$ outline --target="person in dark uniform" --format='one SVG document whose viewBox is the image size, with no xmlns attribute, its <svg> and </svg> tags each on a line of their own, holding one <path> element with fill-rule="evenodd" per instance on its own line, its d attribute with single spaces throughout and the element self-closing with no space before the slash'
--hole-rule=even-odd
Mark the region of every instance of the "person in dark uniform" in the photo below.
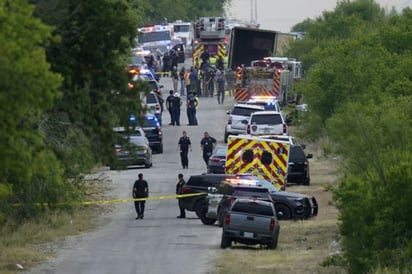
<svg viewBox="0 0 412 274">
<path fill-rule="evenodd" d="M 183 131 L 183 136 L 181 136 L 178 142 L 177 148 L 178 152 L 180 149 L 180 154 L 182 167 L 183 169 L 188 168 L 188 162 L 189 164 L 188 158 L 188 154 L 189 150 L 192 151 L 191 145 L 191 141 L 189 137 L 187 136 L 187 132 L 185 131 Z"/>
<path fill-rule="evenodd" d="M 170 90 L 169 92 L 169 96 L 166 99 L 166 107 L 168 110 L 170 115 L 171 123 L 170 121 L 169 125 L 174 125 L 173 110 L 173 105 L 172 103 L 174 98 L 173 91 L 174 90 Z"/>
<path fill-rule="evenodd" d="M 203 158 L 206 164 L 207 167 L 208 165 L 208 161 L 213 152 L 214 149 L 216 145 L 216 139 L 210 136 L 209 136 L 208 132 L 205 132 L 203 137 L 200 143 L 201 144 L 201 148 L 203 152 Z"/>
<path fill-rule="evenodd" d="M 173 100 L 172 98 L 173 119 L 172 121 L 173 125 L 180 126 L 180 115 L 182 102 L 178 92 L 177 91 L 174 95 Z"/>
<path fill-rule="evenodd" d="M 143 198 L 147 198 L 149 192 L 148 185 L 147 181 L 143 179 L 143 174 L 139 172 L 138 176 L 138 180 L 135 181 L 133 188 L 133 198 L 136 199 Z M 136 211 L 137 215 L 136 219 L 143 219 L 144 217 L 145 204 L 145 200 L 140 200 L 138 201 L 134 201 Z"/>
<path fill-rule="evenodd" d="M 178 174 L 178 181 L 176 187 L 176 194 L 179 195 L 183 194 L 182 190 L 185 183 L 185 181 L 183 178 L 183 174 Z M 178 203 L 180 211 L 180 215 L 176 217 L 179 218 L 185 218 L 185 209 L 182 204 L 182 199 L 184 198 L 178 198 Z"/>
</svg>

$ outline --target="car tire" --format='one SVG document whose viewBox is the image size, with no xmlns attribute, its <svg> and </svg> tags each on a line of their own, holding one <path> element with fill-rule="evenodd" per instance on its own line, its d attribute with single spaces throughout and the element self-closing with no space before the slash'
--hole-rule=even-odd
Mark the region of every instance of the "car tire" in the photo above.
<svg viewBox="0 0 412 274">
<path fill-rule="evenodd" d="M 223 217 L 224 219 L 223 214 L 223 212 L 221 212 L 220 207 L 217 212 L 219 213 L 217 214 L 218 220 L 218 225 L 219 227 L 223 227 Z"/>
<path fill-rule="evenodd" d="M 204 225 L 213 225 L 216 221 L 215 219 L 211 219 L 206 217 L 207 207 L 208 206 L 204 204 L 204 206 L 203 204 L 200 211 L 200 215 L 199 217 L 201 221 Z"/>
<path fill-rule="evenodd" d="M 267 244 L 267 248 L 270 249 L 276 249 L 277 247 L 277 243 L 278 241 L 277 236 L 276 238 L 272 240 L 272 241 Z"/>
<path fill-rule="evenodd" d="M 159 146 L 157 150 L 158 153 L 163 153 L 163 144 L 159 145 Z"/>
<path fill-rule="evenodd" d="M 277 212 L 277 218 L 280 220 L 288 220 L 292 218 L 292 214 L 290 208 L 287 206 L 283 204 L 275 204 L 276 214 Z"/>
<path fill-rule="evenodd" d="M 226 131 L 225 129 L 224 138 L 224 143 L 227 144 L 228 142 L 228 137 L 229 135 Z"/>
<path fill-rule="evenodd" d="M 310 185 L 310 178 L 305 179 L 302 183 L 302 185 L 306 185 L 306 186 Z"/>
<path fill-rule="evenodd" d="M 207 212 L 207 207 L 208 207 L 207 203 L 204 198 L 203 199 L 199 199 L 196 203 L 194 207 L 194 210 L 197 216 L 200 218 L 202 213 L 203 207 L 206 206 L 206 210 Z"/>
<path fill-rule="evenodd" d="M 231 246 L 231 242 L 230 238 L 228 238 L 222 231 L 221 244 L 221 249 L 224 249 Z"/>
</svg>

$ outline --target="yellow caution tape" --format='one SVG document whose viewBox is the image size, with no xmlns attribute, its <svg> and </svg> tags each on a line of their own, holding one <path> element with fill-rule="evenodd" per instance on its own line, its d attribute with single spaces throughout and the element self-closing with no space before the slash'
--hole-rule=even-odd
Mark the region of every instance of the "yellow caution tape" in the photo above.
<svg viewBox="0 0 412 274">
<path fill-rule="evenodd" d="M 157 196 L 142 198 L 136 198 L 120 199 L 106 200 L 86 201 L 82 202 L 66 203 L 57 203 L 53 205 L 57 205 L 92 205 L 107 204 L 122 203 L 138 201 L 162 200 L 184 198 L 205 195 L 208 193 L 202 192 L 200 193 L 183 194 L 177 195 L 169 195 Z M 40 206 L 48 206 L 48 203 L 35 203 L 35 205 Z M 14 204 L 14 206 L 21 206 L 22 204 L 20 203 L 18 204 Z"/>
</svg>

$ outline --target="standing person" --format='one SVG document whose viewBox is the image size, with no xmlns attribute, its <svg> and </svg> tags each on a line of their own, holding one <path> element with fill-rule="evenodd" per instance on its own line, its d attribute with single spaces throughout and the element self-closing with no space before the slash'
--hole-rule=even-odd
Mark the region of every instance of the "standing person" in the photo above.
<svg viewBox="0 0 412 274">
<path fill-rule="evenodd" d="M 178 72 L 177 71 L 177 67 L 175 66 L 173 66 L 171 73 L 171 75 L 173 83 L 173 92 L 176 93 L 177 91 L 178 84 L 179 78 Z"/>
<path fill-rule="evenodd" d="M 148 185 L 147 181 L 143 179 L 143 174 L 139 172 L 138 176 L 138 180 L 135 181 L 133 188 L 133 198 L 136 199 L 143 198 L 147 198 L 149 193 Z M 145 204 L 145 200 L 140 200 L 134 202 L 137 215 L 136 219 L 143 219 L 144 217 Z"/>
<path fill-rule="evenodd" d="M 201 67 L 203 67 L 203 65 L 207 62 L 209 62 L 210 58 L 209 50 L 206 47 L 205 50 L 203 52 L 200 56 L 201 60 L 202 60 Z"/>
<path fill-rule="evenodd" d="M 204 136 L 200 142 L 202 151 L 203 151 L 203 158 L 206 164 L 207 167 L 208 165 L 208 161 L 213 152 L 214 149 L 216 145 L 216 139 L 210 136 L 209 136 L 208 132 L 204 132 Z"/>
<path fill-rule="evenodd" d="M 186 70 L 184 77 L 186 89 L 186 91 L 187 97 L 190 93 L 190 74 L 189 70 Z M 192 67 L 191 70 L 193 69 Z"/>
<path fill-rule="evenodd" d="M 157 117 L 160 126 L 162 126 L 162 116 L 164 109 L 164 100 L 160 91 L 161 90 L 155 90 L 154 93 L 158 99 L 160 106 L 160 113 L 156 114 L 156 119 Z"/>
<path fill-rule="evenodd" d="M 176 92 L 172 100 L 173 119 L 172 122 L 173 125 L 180 126 L 180 113 L 181 103 L 182 105 L 181 99 L 179 95 L 180 94 Z"/>
<path fill-rule="evenodd" d="M 193 91 L 187 98 L 187 113 L 189 125 L 197 125 L 196 116 L 196 107 L 197 103 L 196 102 L 196 98 Z"/>
<path fill-rule="evenodd" d="M 225 92 L 225 77 L 222 71 L 218 70 L 216 72 L 216 76 L 217 94 L 217 98 L 218 104 L 223 104 L 224 100 Z"/>
<path fill-rule="evenodd" d="M 196 92 L 198 79 L 198 72 L 196 67 L 194 67 L 190 73 L 189 77 L 190 83 L 190 92 Z M 188 94 L 189 96 L 189 93 Z"/>
<path fill-rule="evenodd" d="M 170 125 L 174 125 L 173 110 L 173 104 L 172 104 L 174 96 L 173 94 L 173 90 L 171 90 L 169 91 L 169 95 L 166 99 L 166 106 L 169 112 L 171 121 L 169 124 Z"/>
<path fill-rule="evenodd" d="M 185 183 L 185 181 L 183 178 L 183 174 L 178 174 L 178 181 L 176 185 L 176 194 L 179 195 L 183 194 L 182 190 Z M 185 218 L 185 209 L 183 206 L 182 202 L 182 198 L 178 198 L 178 202 L 180 211 L 180 215 L 176 217 L 179 218 Z"/>
<path fill-rule="evenodd" d="M 179 73 L 180 87 L 180 96 L 184 96 L 185 94 L 185 86 L 186 88 L 185 79 L 185 69 L 186 68 L 182 67 Z"/>
<path fill-rule="evenodd" d="M 188 154 L 189 150 L 192 151 L 191 142 L 190 138 L 187 136 L 187 132 L 185 131 L 183 131 L 183 136 L 180 137 L 178 143 L 177 148 L 178 152 L 180 149 L 180 154 L 182 167 L 183 169 L 188 168 L 189 161 L 188 158 Z"/>
</svg>

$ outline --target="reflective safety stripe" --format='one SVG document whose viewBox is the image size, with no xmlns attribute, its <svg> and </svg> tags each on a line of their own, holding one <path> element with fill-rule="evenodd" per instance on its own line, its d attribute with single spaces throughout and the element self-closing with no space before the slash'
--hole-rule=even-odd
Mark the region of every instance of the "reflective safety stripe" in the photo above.
<svg viewBox="0 0 412 274">
<path fill-rule="evenodd" d="M 271 182 L 279 189 L 283 189 L 286 183 L 287 170 L 288 166 L 290 143 L 282 141 L 267 140 L 250 137 L 229 136 L 228 141 L 228 146 L 225 169 L 227 174 L 251 174 L 265 179 Z M 270 153 L 272 157 L 272 161 L 267 164 L 262 164 L 262 154 L 265 152 Z M 253 156 L 249 162 L 244 157 L 244 153 L 249 150 L 253 152 Z"/>
</svg>

